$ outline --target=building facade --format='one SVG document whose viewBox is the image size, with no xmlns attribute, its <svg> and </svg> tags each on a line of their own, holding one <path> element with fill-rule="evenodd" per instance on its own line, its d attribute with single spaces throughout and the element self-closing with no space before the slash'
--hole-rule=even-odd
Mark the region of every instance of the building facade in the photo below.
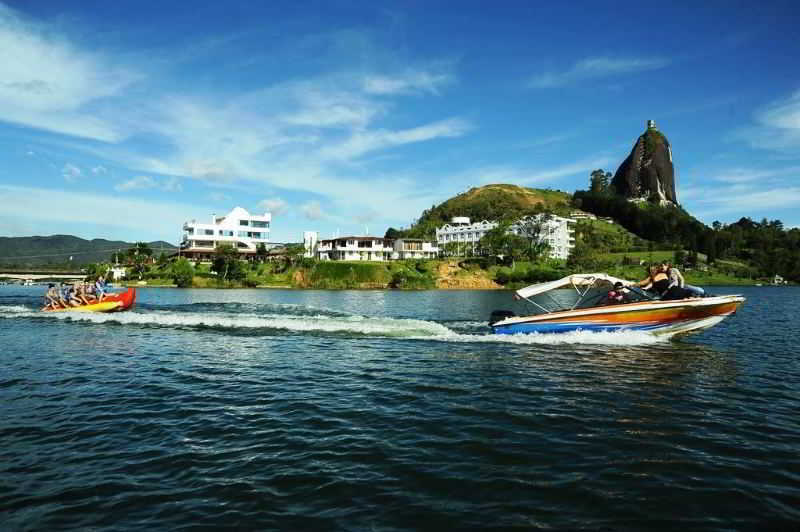
<svg viewBox="0 0 800 532">
<path fill-rule="evenodd" d="M 316 247 L 316 256 L 321 260 L 369 261 L 381 261 L 390 260 L 394 251 L 391 240 L 378 237 L 364 236 L 360 237 L 354 236 L 346 236 L 333 239 L 319 241 Z"/>
<path fill-rule="evenodd" d="M 455 247 L 457 252 L 464 253 L 468 251 L 474 254 L 476 251 L 478 241 L 490 230 L 497 226 L 497 223 L 484 220 L 480 222 L 471 223 L 469 217 L 453 217 L 450 223 L 436 229 L 436 242 L 440 249 L 446 246 Z"/>
<path fill-rule="evenodd" d="M 478 241 L 489 231 L 498 226 L 497 222 L 484 221 L 473 223 L 467 217 L 457 217 L 452 219 L 451 223 L 436 229 L 436 238 L 438 246 L 442 249 L 446 246 L 453 247 L 457 253 L 476 253 Z M 551 215 L 538 214 L 531 218 L 537 221 L 541 221 L 542 225 L 540 240 L 545 241 L 549 245 L 548 256 L 552 258 L 566 260 L 574 245 L 574 219 Z M 521 234 L 524 223 L 532 217 L 528 217 L 520 220 L 511 225 L 509 231 L 515 234 Z"/>
<path fill-rule="evenodd" d="M 194 220 L 184 223 L 183 228 L 183 240 L 180 247 L 180 255 L 196 261 L 209 261 L 213 259 L 216 248 L 222 244 L 231 245 L 245 258 L 254 257 L 259 244 L 268 245 L 270 232 L 271 214 L 267 213 L 260 215 L 252 214 L 240 207 L 236 207 L 225 216 L 212 215 L 210 223 L 201 223 Z"/>
<path fill-rule="evenodd" d="M 319 237 L 319 233 L 315 231 L 304 231 L 303 235 L 304 255 L 305 258 L 311 258 L 315 256 L 316 251 L 315 251 L 318 245 Z"/>
<path fill-rule="evenodd" d="M 394 251 L 391 258 L 400 260 L 409 259 L 432 259 L 438 257 L 439 249 L 436 244 L 419 239 L 401 238 L 393 241 L 393 247 Z"/>
<path fill-rule="evenodd" d="M 439 249 L 434 243 L 424 241 L 420 239 L 391 239 L 368 236 L 348 236 L 316 241 L 314 237 L 318 233 L 312 232 L 304 232 L 304 242 L 306 253 L 321 260 L 358 261 L 380 261 L 410 259 L 432 259 L 438 257 Z"/>
</svg>

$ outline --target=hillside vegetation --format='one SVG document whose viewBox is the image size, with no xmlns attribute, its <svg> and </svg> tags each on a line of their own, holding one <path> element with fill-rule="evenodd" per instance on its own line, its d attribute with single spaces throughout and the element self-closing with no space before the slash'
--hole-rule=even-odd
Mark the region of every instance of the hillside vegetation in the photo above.
<svg viewBox="0 0 800 532">
<path fill-rule="evenodd" d="M 492 184 L 481 187 L 472 188 L 422 212 L 418 220 L 407 230 L 398 230 L 391 228 L 386 232 L 387 237 L 404 237 L 434 239 L 436 228 L 450 222 L 454 216 L 467 216 L 473 221 L 483 221 L 515 220 L 526 215 L 547 211 L 559 214 L 567 214 L 570 209 L 571 195 L 564 192 L 552 190 L 535 189 L 508 184 Z"/>
</svg>

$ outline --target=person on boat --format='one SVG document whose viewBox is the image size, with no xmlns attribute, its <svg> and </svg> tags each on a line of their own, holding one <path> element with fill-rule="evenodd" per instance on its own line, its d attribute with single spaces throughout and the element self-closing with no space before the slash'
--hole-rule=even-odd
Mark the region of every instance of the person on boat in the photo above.
<svg viewBox="0 0 800 532">
<path fill-rule="evenodd" d="M 650 268 L 650 277 L 636 284 L 636 286 L 641 286 L 646 290 L 650 290 L 655 292 L 659 295 L 661 300 L 677 300 L 695 297 L 693 293 L 679 286 L 670 284 L 670 280 L 666 273 L 659 267 L 654 266 Z M 646 282 L 648 284 L 641 284 Z"/>
<path fill-rule="evenodd" d="M 74 294 L 75 298 L 79 301 L 81 305 L 89 305 L 90 303 L 86 295 L 85 288 L 85 284 L 81 281 L 77 281 L 74 286 Z"/>
<path fill-rule="evenodd" d="M 94 285 L 95 295 L 98 301 L 102 301 L 104 300 L 107 288 L 104 276 L 99 276 L 96 281 Z"/>
<path fill-rule="evenodd" d="M 631 286 L 642 288 L 644 290 L 654 290 L 655 283 L 658 281 L 667 279 L 667 277 L 658 267 L 651 265 L 646 268 L 646 272 L 648 273 L 648 277 L 636 283 L 633 283 Z"/>
<path fill-rule="evenodd" d="M 625 302 L 625 288 L 621 282 L 616 282 L 611 290 L 608 292 L 607 297 L 606 304 L 611 305 L 617 304 L 621 304 Z"/>
<path fill-rule="evenodd" d="M 95 286 L 93 282 L 84 282 L 84 294 L 87 299 L 92 303 L 96 303 L 97 299 L 95 290 Z"/>
<path fill-rule="evenodd" d="M 81 305 L 81 301 L 77 298 L 76 289 L 74 285 L 67 284 L 66 286 L 64 299 L 68 302 L 68 306 L 75 307 Z"/>
<path fill-rule="evenodd" d="M 56 309 L 61 307 L 58 300 L 59 297 L 58 290 L 55 284 L 51 283 L 48 286 L 48 290 L 45 295 L 45 304 L 44 309 Z"/>
<path fill-rule="evenodd" d="M 703 288 L 686 284 L 682 275 L 678 269 L 674 267 L 671 263 L 664 261 L 661 265 L 662 271 L 666 273 L 670 281 L 670 288 L 673 286 L 678 286 L 690 292 L 695 296 L 702 297 L 706 294 Z"/>
</svg>

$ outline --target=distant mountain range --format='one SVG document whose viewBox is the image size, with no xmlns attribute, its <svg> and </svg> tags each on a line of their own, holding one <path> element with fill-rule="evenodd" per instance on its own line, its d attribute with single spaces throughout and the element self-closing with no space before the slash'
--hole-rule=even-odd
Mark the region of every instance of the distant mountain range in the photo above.
<svg viewBox="0 0 800 532">
<path fill-rule="evenodd" d="M 0 265 L 9 266 L 78 265 L 104 261 L 108 261 L 113 253 L 133 247 L 133 243 L 100 239 L 88 240 L 69 235 L 54 235 L 50 236 L 14 237 L 0 237 Z M 177 250 L 176 246 L 164 241 L 147 242 L 156 257 L 162 252 L 169 254 Z"/>
</svg>

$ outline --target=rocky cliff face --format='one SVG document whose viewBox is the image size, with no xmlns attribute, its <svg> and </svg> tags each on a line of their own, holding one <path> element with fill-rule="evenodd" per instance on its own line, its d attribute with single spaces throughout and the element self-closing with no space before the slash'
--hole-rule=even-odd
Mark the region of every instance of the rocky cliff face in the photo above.
<svg viewBox="0 0 800 532">
<path fill-rule="evenodd" d="M 666 137 L 655 128 L 654 124 L 649 124 L 646 132 L 639 137 L 630 154 L 623 162 L 617 170 L 611 182 L 617 193 L 633 200 L 647 200 L 656 201 L 663 204 L 669 202 L 677 205 L 671 148 Z"/>
</svg>

